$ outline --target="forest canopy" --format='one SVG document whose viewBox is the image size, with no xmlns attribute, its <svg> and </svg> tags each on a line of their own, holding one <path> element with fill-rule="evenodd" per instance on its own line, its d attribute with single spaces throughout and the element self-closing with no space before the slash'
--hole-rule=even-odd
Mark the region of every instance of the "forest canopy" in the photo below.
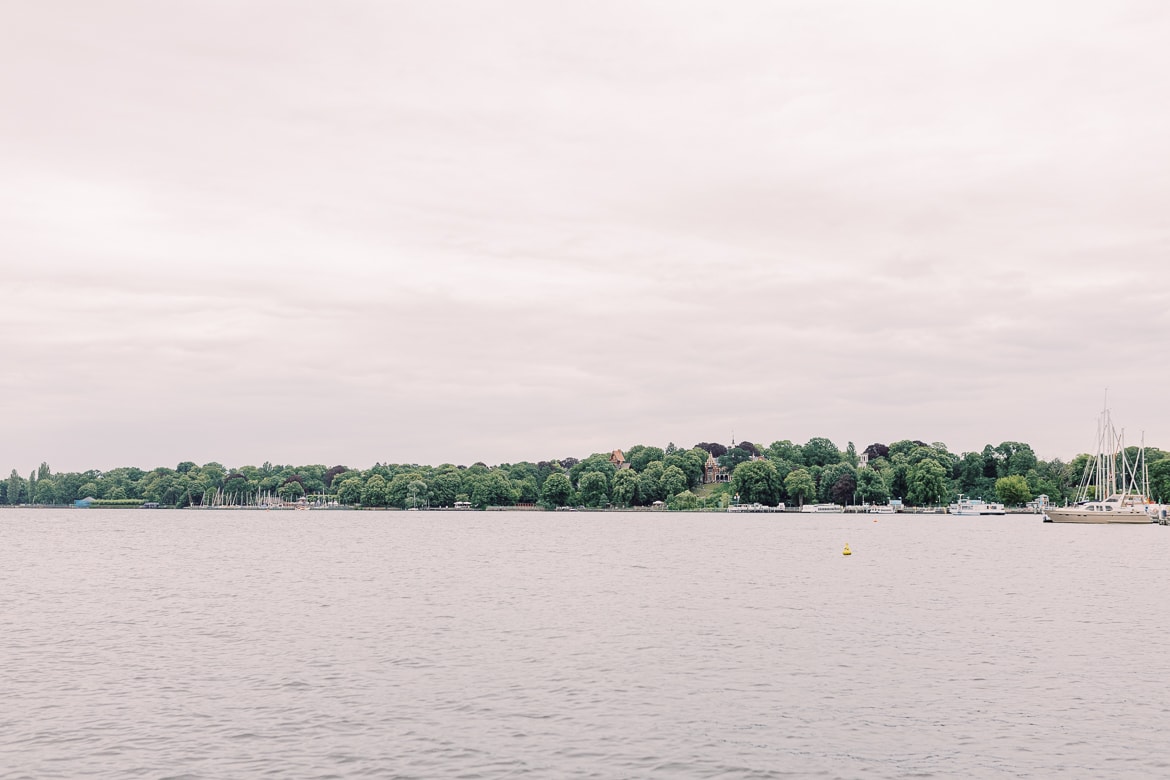
<svg viewBox="0 0 1170 780">
<path fill-rule="evenodd" d="M 26 477 L 14 470 L 0 485 L 0 504 L 69 505 L 82 498 L 123 505 L 149 503 L 170 507 L 253 504 L 264 500 L 324 502 L 367 507 L 450 507 L 461 501 L 475 507 L 531 505 L 542 506 L 716 508 L 735 500 L 771 505 L 828 502 L 843 504 L 884 503 L 895 497 L 910 506 L 943 505 L 962 495 L 1019 505 L 1045 494 L 1053 504 L 1072 499 L 1090 455 L 1080 454 L 1068 462 L 1040 460 L 1028 444 L 1010 441 L 955 455 L 944 444 L 910 440 L 869 444 L 859 452 L 851 441 L 843 450 L 827 438 L 814 438 L 801 445 L 785 440 L 769 444 L 701 442 L 690 448 L 636 444 L 620 451 L 531 462 L 461 465 L 376 464 L 364 470 L 338 465 L 239 465 L 182 463 L 145 470 L 135 467 L 56 473 L 45 463 Z M 1151 497 L 1160 501 L 1170 499 L 1170 458 L 1159 448 L 1146 448 Z"/>
</svg>

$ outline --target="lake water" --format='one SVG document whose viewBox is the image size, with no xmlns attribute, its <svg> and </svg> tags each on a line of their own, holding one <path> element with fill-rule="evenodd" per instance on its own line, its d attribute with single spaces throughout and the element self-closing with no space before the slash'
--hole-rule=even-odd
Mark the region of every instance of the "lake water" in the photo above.
<svg viewBox="0 0 1170 780">
<path fill-rule="evenodd" d="M 989 518 L 615 513 L 492 513 L 228 512 L 0 509 L 0 778 L 450 777 L 491 778 L 1052 777 L 1170 777 L 1170 605 L 1166 597 L 1170 527 L 1044 525 L 1036 515 Z"/>
</svg>

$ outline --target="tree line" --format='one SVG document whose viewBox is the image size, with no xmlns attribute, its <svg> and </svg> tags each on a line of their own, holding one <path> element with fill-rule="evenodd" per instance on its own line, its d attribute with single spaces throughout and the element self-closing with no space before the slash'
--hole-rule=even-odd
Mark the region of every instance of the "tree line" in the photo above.
<svg viewBox="0 0 1170 780">
<path fill-rule="evenodd" d="M 187 461 L 170 468 L 121 467 L 106 471 L 55 473 L 44 462 L 26 478 L 14 470 L 0 485 L 0 504 L 62 505 L 87 497 L 110 503 L 150 502 L 174 508 L 215 503 L 244 505 L 266 496 L 291 502 L 306 497 L 362 507 L 451 507 L 463 501 L 477 508 L 518 505 L 608 507 L 666 506 L 673 509 L 722 508 L 732 502 L 798 505 L 811 502 L 883 504 L 895 497 L 912 506 L 943 505 L 962 495 L 1020 505 L 1044 493 L 1055 504 L 1072 499 L 1089 455 L 1080 454 L 1068 462 L 1039 460 L 1030 446 L 1016 441 L 985 446 L 981 452 L 951 453 L 944 444 L 911 440 L 869 445 L 859 453 L 851 441 L 843 451 L 827 438 L 813 438 L 801 445 L 784 439 L 761 447 L 746 440 L 730 446 L 704 441 L 690 448 L 635 445 L 625 450 L 624 468 L 614 464 L 610 453 L 535 462 L 461 465 L 376 464 L 367 469 L 319 465 L 272 465 L 227 467 L 215 462 L 200 465 Z M 1158 448 L 1146 448 L 1152 495 L 1156 500 L 1170 499 L 1170 457 Z M 709 457 L 717 462 L 722 476 L 714 483 L 704 481 Z"/>
</svg>

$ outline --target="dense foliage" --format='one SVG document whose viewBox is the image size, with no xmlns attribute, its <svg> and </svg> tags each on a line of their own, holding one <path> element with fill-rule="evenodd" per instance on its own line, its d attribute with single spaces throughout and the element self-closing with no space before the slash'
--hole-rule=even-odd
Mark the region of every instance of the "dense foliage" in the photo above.
<svg viewBox="0 0 1170 780">
<path fill-rule="evenodd" d="M 803 445 L 778 440 L 765 447 L 744 441 L 730 447 L 705 441 L 690 449 L 637 445 L 627 448 L 624 467 L 615 466 L 609 453 L 493 466 L 381 464 L 360 471 L 339 465 L 272 465 L 227 467 L 215 462 L 198 465 L 191 461 L 147 471 L 133 467 L 54 474 L 45 462 L 26 478 L 14 471 L 0 483 L 0 504 L 60 505 L 84 498 L 96 498 L 103 504 L 148 502 L 177 507 L 206 504 L 251 504 L 265 500 L 311 500 L 369 507 L 451 507 L 463 501 L 475 507 L 524 505 L 606 507 L 666 506 L 679 509 L 726 506 L 730 501 L 796 505 L 813 501 L 840 503 L 882 503 L 896 497 L 911 505 L 933 505 L 952 502 L 959 494 L 1020 505 L 1044 493 L 1056 504 L 1072 498 L 1089 455 L 1079 455 L 1068 462 L 1039 460 L 1029 445 L 1014 441 L 985 446 L 981 452 L 950 453 L 944 444 L 909 440 L 869 445 L 859 454 L 851 442 L 843 452 L 827 438 L 814 438 Z M 1151 493 L 1156 500 L 1170 500 L 1170 459 L 1164 451 L 1147 447 Z M 720 464 L 724 480 L 706 484 L 709 458 Z"/>
</svg>

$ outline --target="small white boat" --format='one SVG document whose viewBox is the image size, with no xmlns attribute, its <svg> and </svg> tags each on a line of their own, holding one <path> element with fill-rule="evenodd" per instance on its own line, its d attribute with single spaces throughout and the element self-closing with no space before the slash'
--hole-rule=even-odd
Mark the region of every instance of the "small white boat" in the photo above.
<svg viewBox="0 0 1170 780">
<path fill-rule="evenodd" d="M 888 505 L 875 505 L 871 506 L 867 509 L 867 513 L 874 514 L 895 514 L 895 510 L 892 506 Z"/>
<path fill-rule="evenodd" d="M 960 495 L 957 502 L 948 506 L 949 514 L 964 516 L 997 515 L 1005 515 L 1006 511 L 1004 505 L 1000 503 L 991 503 L 978 499 L 965 498 Z"/>
<path fill-rule="evenodd" d="M 807 504 L 802 506 L 801 511 L 804 513 L 843 513 L 845 508 L 841 505 L 828 503 L 826 504 Z"/>
</svg>

